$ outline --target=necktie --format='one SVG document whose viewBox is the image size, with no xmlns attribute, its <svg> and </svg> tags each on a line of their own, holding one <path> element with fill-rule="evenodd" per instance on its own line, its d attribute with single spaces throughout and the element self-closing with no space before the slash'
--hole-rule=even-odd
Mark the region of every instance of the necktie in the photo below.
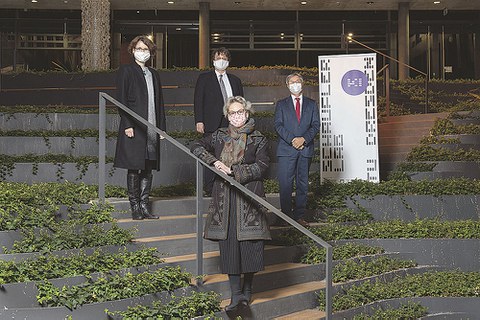
<svg viewBox="0 0 480 320">
<path fill-rule="evenodd" d="M 299 124 L 300 122 L 300 98 L 295 98 L 296 102 L 295 105 L 295 109 L 298 122 Z"/>
<path fill-rule="evenodd" d="M 227 94 L 225 86 L 223 79 L 223 75 L 220 75 L 219 77 L 219 81 L 222 94 L 224 101 L 225 102 L 226 102 L 228 97 L 227 98 Z"/>
</svg>

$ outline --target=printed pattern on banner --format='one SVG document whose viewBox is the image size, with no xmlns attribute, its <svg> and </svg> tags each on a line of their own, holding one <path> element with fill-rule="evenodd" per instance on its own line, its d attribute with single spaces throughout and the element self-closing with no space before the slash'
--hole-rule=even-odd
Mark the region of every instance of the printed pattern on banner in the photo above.
<svg viewBox="0 0 480 320">
<path fill-rule="evenodd" d="M 320 115 L 321 125 L 320 136 L 321 178 L 339 182 L 346 182 L 356 179 L 379 182 L 379 169 L 377 115 L 376 60 L 375 54 L 347 54 L 344 55 L 319 56 L 319 79 Z"/>
</svg>

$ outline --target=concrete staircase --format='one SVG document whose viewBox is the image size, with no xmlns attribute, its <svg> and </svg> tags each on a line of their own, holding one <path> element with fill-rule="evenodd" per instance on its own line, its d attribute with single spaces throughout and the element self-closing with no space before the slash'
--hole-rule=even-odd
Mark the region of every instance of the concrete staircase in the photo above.
<svg viewBox="0 0 480 320">
<path fill-rule="evenodd" d="M 253 289 L 253 301 L 249 308 L 244 308 L 235 313 L 220 312 L 215 315 L 226 319 L 240 316 L 245 319 L 322 319 L 326 314 L 318 309 L 317 292 L 325 289 L 325 264 L 311 265 L 299 263 L 301 257 L 306 251 L 305 246 L 280 246 L 273 243 L 266 243 L 265 252 L 265 270 L 255 275 Z M 134 227 L 138 229 L 135 243 L 157 248 L 161 253 L 165 253 L 166 263 L 181 266 L 191 273 L 196 273 L 196 265 L 195 202 L 194 198 L 182 198 L 184 199 L 163 200 L 157 199 L 152 202 L 152 210 L 162 217 L 158 220 L 132 221 L 127 214 L 117 213 L 116 217 L 121 227 L 126 228 Z M 213 290 L 222 295 L 221 308 L 225 307 L 229 302 L 229 296 L 230 292 L 227 275 L 221 274 L 219 268 L 219 255 L 217 242 L 203 240 L 204 282 L 199 290 Z M 128 202 L 124 199 L 109 199 L 119 212 L 128 212 Z M 412 259 L 408 252 L 403 254 L 389 252 L 384 255 L 405 259 Z M 288 229 L 288 227 L 271 227 L 272 238 Z M 270 195 L 266 198 L 273 204 L 278 203 L 277 195 Z M 338 290 L 344 284 L 335 284 Z M 209 200 L 205 199 L 204 209 Z M 424 266 L 418 269 L 423 270 Z"/>
<path fill-rule="evenodd" d="M 432 127 L 437 119 L 447 117 L 448 113 L 436 113 L 434 114 L 426 114 L 414 115 L 396 116 L 388 117 L 378 125 L 380 172 L 381 179 L 385 179 L 389 172 L 393 171 L 398 164 L 406 160 L 408 154 L 419 142 L 424 136 L 428 136 Z"/>
<path fill-rule="evenodd" d="M 266 243 L 265 250 L 265 270 L 256 274 L 253 287 L 253 300 L 250 308 L 241 310 L 243 319 L 270 319 L 294 312 L 305 312 L 304 310 L 314 309 L 318 306 L 315 292 L 325 288 L 324 277 L 324 265 L 309 265 L 297 263 L 306 249 L 302 246 L 294 246 L 286 247 Z M 138 230 L 134 242 L 149 247 L 156 247 L 158 251 L 165 254 L 165 262 L 174 265 L 180 265 L 190 272 L 196 273 L 196 234 L 195 201 L 193 197 L 174 200 L 153 200 L 152 205 L 152 210 L 162 217 L 158 220 L 152 220 L 134 221 L 122 213 L 128 210 L 128 202 L 124 199 L 111 199 L 118 212 L 115 217 L 122 228 L 129 228 L 134 227 Z M 221 304 L 222 310 L 229 302 L 230 292 L 227 275 L 220 273 L 218 243 L 213 241 L 203 240 L 204 278 L 200 290 L 213 290 L 223 295 Z M 267 199 L 274 204 L 278 201 L 277 195 L 270 195 Z M 281 232 L 282 227 L 272 227 L 272 233 Z M 217 315 L 226 318 L 236 315 L 227 315 L 222 311 Z M 316 310 L 312 310 L 322 317 L 324 313 Z M 208 203 L 209 199 L 205 199 L 204 209 Z"/>
</svg>

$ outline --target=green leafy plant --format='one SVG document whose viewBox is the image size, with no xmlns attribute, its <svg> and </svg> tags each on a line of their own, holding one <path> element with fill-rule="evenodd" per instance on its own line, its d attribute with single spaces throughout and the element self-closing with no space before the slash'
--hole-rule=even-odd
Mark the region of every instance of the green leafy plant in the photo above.
<svg viewBox="0 0 480 320">
<path fill-rule="evenodd" d="M 146 306 L 140 305 L 133 307 L 128 307 L 127 311 L 108 312 L 106 313 L 112 316 L 119 315 L 123 320 L 146 319 L 191 319 L 200 316 L 213 316 L 215 312 L 220 311 L 220 299 L 218 294 L 212 291 L 206 292 L 197 292 L 193 291 L 190 295 L 178 297 L 172 296 L 172 300 L 165 304 L 160 301 L 154 301 L 152 306 Z"/>
<path fill-rule="evenodd" d="M 133 237 L 133 229 L 122 229 L 115 222 L 107 229 L 101 225 L 83 225 L 73 220 L 69 220 L 50 226 L 49 229 L 41 229 L 37 232 L 33 230 L 22 230 L 23 239 L 15 241 L 11 249 L 4 248 L 4 253 L 49 252 L 57 250 L 62 250 L 109 245 L 124 245 L 132 241 Z"/>
<path fill-rule="evenodd" d="M 343 282 L 355 279 L 361 279 L 373 276 L 400 269 L 416 267 L 417 265 L 413 260 L 403 260 L 382 256 L 381 257 L 375 258 L 369 261 L 365 261 L 360 259 L 354 260 L 348 260 L 340 263 L 335 266 L 333 272 L 333 282 Z"/>
<path fill-rule="evenodd" d="M 428 314 L 428 309 L 418 303 L 408 302 L 409 303 L 403 304 L 398 308 L 390 308 L 382 309 L 378 308 L 374 310 L 372 315 L 369 315 L 362 313 L 353 317 L 353 320 L 374 320 L 397 319 L 402 319 L 406 320 L 411 319 L 417 319 L 422 317 Z"/>
<path fill-rule="evenodd" d="M 373 216 L 368 212 L 365 209 L 356 211 L 352 209 L 349 209 L 344 208 L 340 209 L 335 210 L 327 216 L 327 221 L 330 223 L 344 222 L 357 221 L 368 221 L 373 220 Z"/>
<path fill-rule="evenodd" d="M 439 196 L 443 195 L 476 194 L 480 194 L 480 181 L 472 179 L 459 178 L 413 181 L 407 179 L 403 180 L 392 180 L 375 183 L 362 180 L 353 180 L 347 183 L 338 183 L 333 181 L 325 180 L 321 183 L 317 173 L 310 176 L 311 183 L 310 188 L 314 195 L 315 208 L 340 208 L 345 207 L 345 203 L 348 198 L 356 197 L 369 198 L 379 195 L 426 195 Z"/>
<path fill-rule="evenodd" d="M 430 131 L 430 134 L 434 136 L 446 135 L 467 134 L 480 134 L 480 125 L 473 124 L 463 125 L 456 125 L 449 119 L 437 119 L 434 125 Z"/>
<path fill-rule="evenodd" d="M 79 285 L 68 286 L 66 285 L 61 288 L 55 287 L 52 283 L 47 280 L 37 283 L 38 292 L 37 296 L 37 300 L 40 305 L 46 307 L 64 306 L 71 310 L 85 304 L 123 299 L 151 294 L 164 291 L 172 291 L 175 289 L 189 286 L 192 275 L 189 273 L 181 271 L 180 267 L 173 267 L 167 266 L 153 271 L 149 271 L 137 274 L 128 273 L 124 275 L 102 276 L 94 281 L 90 279 L 89 281 Z"/>
<path fill-rule="evenodd" d="M 461 149 L 457 150 L 452 150 L 441 148 L 434 148 L 429 145 L 420 145 L 413 148 L 407 156 L 407 161 L 413 161 L 411 162 L 420 161 L 480 161 L 480 151 L 475 149 L 465 150 Z"/>
<path fill-rule="evenodd" d="M 480 239 L 480 222 L 471 220 L 443 221 L 428 219 L 418 219 L 413 221 L 408 221 L 394 220 L 352 224 L 337 224 L 323 225 L 310 228 L 310 231 L 326 241 L 349 239 L 367 239 L 378 238 L 385 239 L 408 238 L 431 238 L 436 239 L 440 238 L 455 239 Z M 294 245 L 300 243 L 310 243 L 308 239 L 304 236 L 300 236 L 297 232 L 291 230 L 287 230 L 278 235 L 274 242 L 285 245 Z"/>
<path fill-rule="evenodd" d="M 361 256 L 373 255 L 383 253 L 384 249 L 380 247 L 375 247 L 351 242 L 346 244 L 333 247 L 333 260 L 343 260 Z M 310 246 L 306 254 L 301 258 L 301 262 L 307 264 L 314 264 L 325 263 L 326 259 L 326 249 L 315 246 Z"/>
<path fill-rule="evenodd" d="M 95 249 L 91 254 L 87 254 L 82 250 L 78 253 L 73 253 L 62 256 L 51 254 L 40 255 L 34 258 L 30 258 L 22 261 L 0 261 L 0 284 L 31 281 L 36 281 L 56 278 L 69 277 L 80 275 L 87 275 L 97 272 L 110 272 L 108 271 L 162 263 L 163 260 L 155 248 L 143 248 L 139 250 L 130 252 L 123 248 L 114 253 L 103 252 L 101 249 Z"/>
<path fill-rule="evenodd" d="M 380 279 L 370 282 L 369 281 L 346 288 L 334 296 L 333 301 L 333 311 L 345 310 L 381 300 L 396 298 L 411 297 L 478 297 L 480 290 L 480 272 L 441 271 L 443 272 L 427 272 L 422 274 L 408 275 L 404 277 L 398 277 L 389 282 L 385 282 Z M 325 296 L 324 291 L 318 293 L 319 298 L 320 308 L 324 310 L 325 304 Z"/>
<path fill-rule="evenodd" d="M 64 174 L 64 163 L 77 163 L 77 168 L 80 172 L 80 176 L 77 180 L 83 176 L 85 172 L 83 169 L 86 165 L 98 163 L 98 157 L 94 156 L 83 156 L 79 157 L 63 154 L 48 154 L 40 155 L 34 154 L 12 155 L 0 154 L 0 179 L 4 180 L 7 176 L 12 175 L 12 173 L 16 163 L 33 163 L 38 169 L 38 163 L 52 163 L 57 165 L 57 173 L 56 171 L 57 181 L 62 181 Z M 106 163 L 113 163 L 113 157 L 106 157 Z M 38 170 L 32 170 L 35 172 Z"/>
<path fill-rule="evenodd" d="M 66 181 L 59 183 L 54 182 L 36 183 L 31 184 L 12 182 L 0 182 L 0 206 L 6 206 L 11 205 L 16 203 L 20 203 L 34 207 L 34 206 L 63 205 L 71 206 L 76 204 L 87 203 L 94 199 L 98 198 L 98 186 L 94 185 L 87 185 L 83 183 L 75 183 Z M 126 190 L 122 187 L 107 185 L 105 191 L 107 197 L 126 197 Z"/>
<path fill-rule="evenodd" d="M 78 221 L 82 224 L 93 224 L 111 222 L 113 221 L 111 214 L 114 210 L 113 205 L 107 203 L 101 204 L 103 203 L 92 203 L 89 208 L 85 210 L 77 209 L 72 209 L 69 214 L 69 218 Z"/>
</svg>

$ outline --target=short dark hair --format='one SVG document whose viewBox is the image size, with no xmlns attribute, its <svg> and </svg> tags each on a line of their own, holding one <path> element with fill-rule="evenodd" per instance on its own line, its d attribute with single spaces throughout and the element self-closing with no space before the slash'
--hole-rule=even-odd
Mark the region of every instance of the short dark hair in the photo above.
<svg viewBox="0 0 480 320">
<path fill-rule="evenodd" d="M 215 60 L 215 57 L 218 53 L 218 55 L 222 54 L 226 56 L 229 62 L 230 60 L 231 62 L 231 55 L 228 49 L 224 47 L 220 47 L 220 48 L 215 49 L 212 51 L 211 58 L 212 61 Z"/>
<path fill-rule="evenodd" d="M 130 43 L 128 47 L 128 53 L 129 51 L 130 55 L 133 55 L 133 50 L 136 46 L 139 41 L 141 41 L 149 48 L 151 55 L 156 49 L 156 45 L 145 35 L 138 35 L 140 36 L 136 36 Z"/>
</svg>

